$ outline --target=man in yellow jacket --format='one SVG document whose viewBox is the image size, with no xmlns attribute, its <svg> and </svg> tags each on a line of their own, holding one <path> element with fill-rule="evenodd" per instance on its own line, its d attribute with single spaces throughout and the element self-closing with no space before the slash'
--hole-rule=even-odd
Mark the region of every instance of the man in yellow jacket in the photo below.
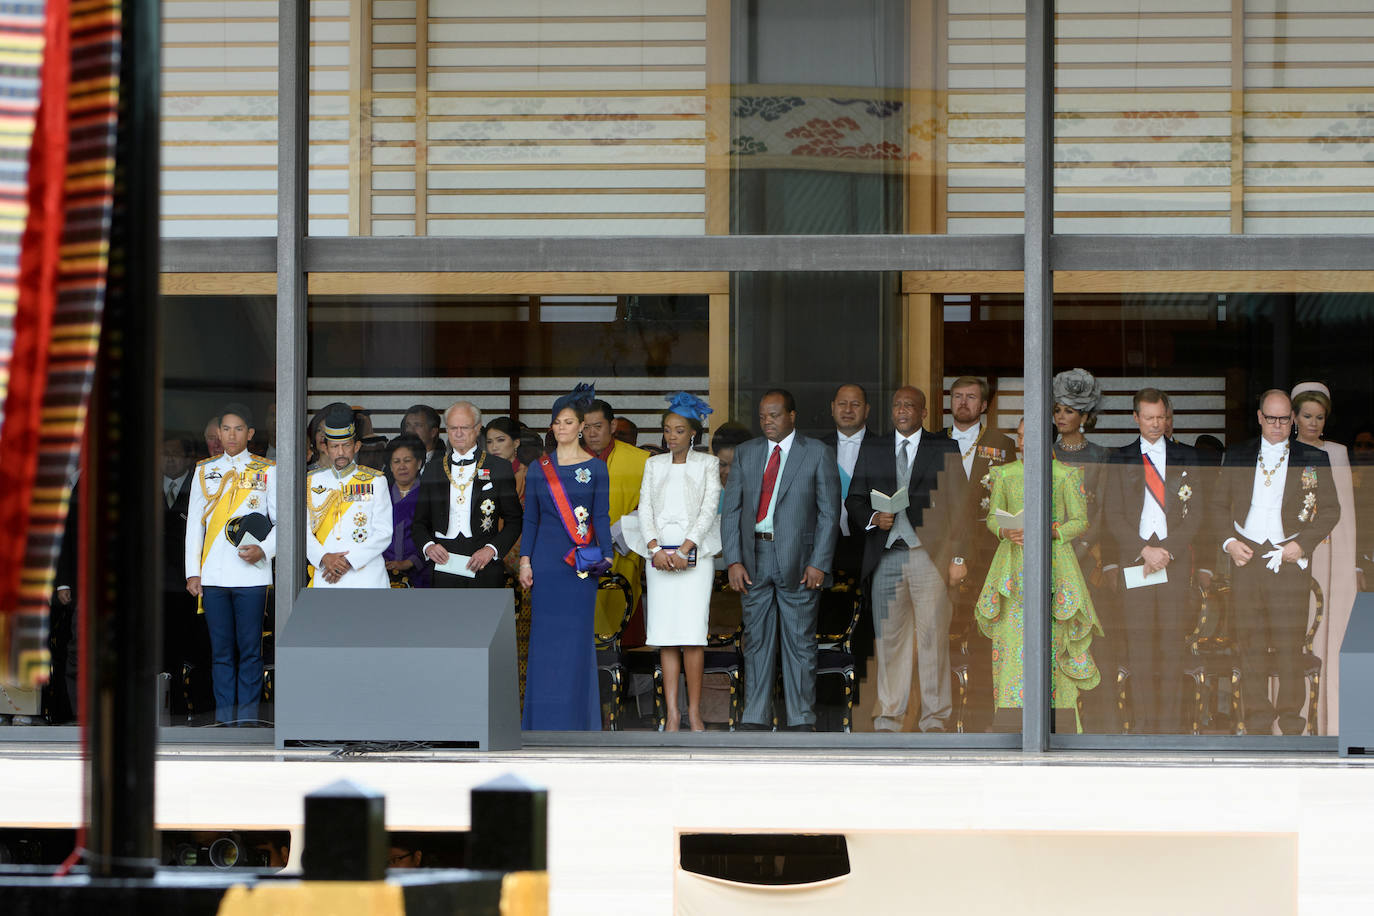
<svg viewBox="0 0 1374 916">
<path fill-rule="evenodd" d="M 604 400 L 594 400 L 586 412 L 582 436 L 584 447 L 606 463 L 610 476 L 609 517 L 613 525 L 624 515 L 637 509 L 643 473 L 649 453 L 635 446 L 616 440 L 613 435 L 615 417 L 612 407 Z M 623 594 L 615 590 L 605 590 L 598 593 L 593 630 L 598 634 L 613 633 L 618 629 L 624 614 Z M 611 571 L 622 575 L 630 582 L 633 594 L 633 606 L 638 607 L 642 592 L 642 558 L 634 553 L 626 556 L 616 553 Z"/>
</svg>

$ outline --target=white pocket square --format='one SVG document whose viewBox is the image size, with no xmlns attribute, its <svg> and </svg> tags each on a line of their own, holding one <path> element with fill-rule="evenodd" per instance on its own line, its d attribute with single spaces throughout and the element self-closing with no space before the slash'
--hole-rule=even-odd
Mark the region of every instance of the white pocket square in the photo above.
<svg viewBox="0 0 1374 916">
<path fill-rule="evenodd" d="M 482 491 L 489 490 L 493 488 L 493 483 L 489 482 L 482 487 Z"/>
</svg>

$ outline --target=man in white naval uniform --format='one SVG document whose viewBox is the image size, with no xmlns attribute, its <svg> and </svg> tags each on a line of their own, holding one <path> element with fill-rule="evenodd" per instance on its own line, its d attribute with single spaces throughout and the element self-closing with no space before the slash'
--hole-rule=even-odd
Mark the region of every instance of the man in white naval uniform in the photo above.
<svg viewBox="0 0 1374 916">
<path fill-rule="evenodd" d="M 250 410 L 241 404 L 228 404 L 217 421 L 223 453 L 199 462 L 194 472 L 188 506 L 185 545 L 186 589 L 200 600 L 210 637 L 212 665 L 211 670 L 217 722 L 251 725 L 257 718 L 263 678 L 261 647 L 267 590 L 272 581 L 271 560 L 275 554 L 276 470 L 273 461 L 249 454 L 246 446 L 254 434 Z M 256 544 L 235 546 L 224 534 L 229 521 L 251 514 L 263 514 L 274 527 Z"/>
<path fill-rule="evenodd" d="M 325 408 L 322 426 L 326 438 L 325 465 L 310 473 L 307 480 L 307 556 L 312 569 L 310 586 L 316 588 L 389 588 L 389 580 L 382 554 L 391 541 L 393 525 L 389 487 L 381 472 L 355 463 L 360 445 L 349 405 L 336 402 Z"/>
</svg>

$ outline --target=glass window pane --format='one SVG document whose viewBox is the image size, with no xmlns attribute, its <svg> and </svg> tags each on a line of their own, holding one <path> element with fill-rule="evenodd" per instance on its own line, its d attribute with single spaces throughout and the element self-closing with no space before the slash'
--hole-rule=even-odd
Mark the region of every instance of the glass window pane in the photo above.
<svg viewBox="0 0 1374 916">
<path fill-rule="evenodd" d="M 159 457 L 159 508 L 164 514 L 163 644 L 159 658 L 170 726 L 270 725 L 273 719 L 275 605 L 272 563 L 256 566 L 240 558 L 231 537 L 234 520 L 258 513 L 275 522 L 267 488 L 275 472 L 276 310 L 274 296 L 224 295 L 168 295 L 162 303 L 163 435 Z M 237 275 L 220 275 L 204 285 L 231 290 L 242 281 Z M 187 589 L 191 576 L 204 593 L 199 599 Z M 232 658 L 230 665 L 212 666 L 212 656 Z"/>
<path fill-rule="evenodd" d="M 446 235 L 451 236 L 925 233 L 1018 231 L 1021 222 L 1023 26 L 1020 4 L 933 0 L 750 2 L 673 1 L 563 9 L 556 18 L 537 7 L 483 7 L 437 2 L 379 2 L 352 17 L 319 12 L 311 30 L 316 62 L 311 131 L 316 140 L 311 233 L 322 235 Z"/>
<path fill-rule="evenodd" d="M 1297 4 L 1204 0 L 1198 3 L 1157 5 L 1145 10 L 1134 3 L 1060 3 L 1056 37 L 1056 233 L 1357 233 L 1370 231 L 1373 176 L 1368 151 L 1366 96 L 1374 53 L 1367 17 L 1348 3 L 1320 2 Z"/>
<path fill-rule="evenodd" d="M 1102 396 L 1095 413 L 1072 414 L 1061 390 L 1055 414 L 1060 459 L 1095 453 L 1097 520 L 1076 543 L 1103 631 L 1097 662 L 1118 672 L 1117 715 L 1084 716 L 1085 731 L 1117 734 L 1336 734 L 1339 650 L 1358 585 L 1356 537 L 1363 510 L 1364 456 L 1357 443 L 1374 439 L 1364 407 L 1371 395 L 1369 296 L 1363 294 L 1150 292 L 1150 276 L 1143 275 L 1141 292 L 1057 294 L 1055 302 L 1056 350 L 1077 353 L 1076 366 L 1095 377 Z M 1296 390 L 1300 421 L 1295 431 L 1288 397 Z M 1289 543 L 1309 565 L 1273 551 Z"/>
<path fill-rule="evenodd" d="M 552 603 L 567 599 L 563 585 L 516 590 L 526 730 L 788 727 L 833 731 L 1019 731 L 1019 604 L 1001 601 L 1002 582 L 1019 580 L 1019 547 L 1000 543 L 986 522 L 997 466 L 1018 467 L 1012 440 L 984 425 L 1014 425 L 1020 399 L 1019 307 L 1009 312 L 996 359 L 962 346 L 965 314 L 927 293 L 905 293 L 900 273 L 759 273 L 734 274 L 484 275 L 315 274 L 311 279 L 307 408 L 313 416 L 332 401 L 354 406 L 369 426 L 360 458 L 387 473 L 389 449 L 407 428 L 422 433 L 420 489 L 458 486 L 437 471 L 446 456 L 483 448 L 512 462 L 524 504 L 521 535 L 490 586 L 515 588 L 524 557 L 536 582 L 561 582 L 566 548 L 550 561 L 540 544 L 561 533 L 538 458 L 557 453 L 549 412 L 556 398 L 587 380 L 609 407 L 589 410 L 580 442 L 607 474 L 607 523 L 620 525 L 626 544 L 585 613 L 584 632 L 553 637 Z M 734 510 L 735 527 L 702 536 L 703 598 L 679 591 L 667 569 L 650 569 L 630 545 L 693 539 L 683 527 L 644 536 L 640 524 L 664 525 L 661 506 L 645 517 L 639 497 L 650 462 L 682 436 L 710 462 L 713 517 Z M 811 498 L 787 524 L 757 518 L 772 437 L 781 442 L 791 433 L 809 474 L 793 479 L 780 456 L 775 487 Z M 596 717 L 549 701 L 569 694 L 569 655 L 597 645 Z M 943 432 L 944 392 L 965 372 L 992 375 L 996 400 L 977 394 L 957 416 L 955 443 Z M 665 398 L 682 390 L 714 406 L 699 432 L 664 423 Z M 430 529 L 417 508 L 414 522 L 392 529 L 458 551 L 479 533 Z M 430 556 L 391 572 L 415 588 L 452 585 Z M 776 646 L 778 620 L 805 627 L 788 635 L 816 665 L 796 670 Z M 705 641 L 699 702 L 674 646 L 700 646 Z M 742 596 L 731 588 L 727 550 L 753 582 Z M 909 436 L 907 480 L 899 480 L 895 428 Z M 801 582 L 810 560 L 830 578 L 813 591 Z M 976 616 L 987 580 L 990 625 L 986 636 Z M 908 487 L 913 511 L 881 508 Z M 448 413 L 461 400 L 481 410 L 479 439 L 466 408 Z M 994 668 L 1005 681 L 1001 713 L 994 709 Z M 398 547 L 395 561 L 427 552 L 419 542 Z M 392 491 L 399 506 L 409 492 L 399 475 Z M 1002 497 L 1009 508 L 1018 498 L 1010 480 Z M 781 587 L 783 611 L 770 604 L 774 585 Z M 702 617 L 678 618 L 700 600 Z M 965 580 L 955 602 L 947 582 Z"/>
</svg>

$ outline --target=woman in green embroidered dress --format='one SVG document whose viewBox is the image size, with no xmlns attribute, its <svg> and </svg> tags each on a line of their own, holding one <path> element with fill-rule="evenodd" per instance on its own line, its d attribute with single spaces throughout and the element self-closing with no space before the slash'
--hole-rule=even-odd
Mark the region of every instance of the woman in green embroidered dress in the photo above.
<svg viewBox="0 0 1374 916">
<path fill-rule="evenodd" d="M 1090 653 L 1093 633 L 1102 633 L 1072 543 L 1087 528 L 1087 511 L 1081 469 L 1052 460 L 1052 508 L 1052 704 L 1056 711 L 1075 711 L 1079 693 L 1096 687 L 1101 677 Z M 990 470 L 992 489 L 987 525 L 1001 539 L 975 610 L 979 628 L 993 643 L 992 661 L 996 708 L 994 730 L 1019 727 L 1019 711 L 1023 704 L 1023 645 L 1024 529 L 998 529 L 997 509 L 1013 515 L 1024 509 L 1024 463 L 1020 460 Z M 1024 448 L 1024 419 L 1017 429 L 1018 450 Z"/>
</svg>

